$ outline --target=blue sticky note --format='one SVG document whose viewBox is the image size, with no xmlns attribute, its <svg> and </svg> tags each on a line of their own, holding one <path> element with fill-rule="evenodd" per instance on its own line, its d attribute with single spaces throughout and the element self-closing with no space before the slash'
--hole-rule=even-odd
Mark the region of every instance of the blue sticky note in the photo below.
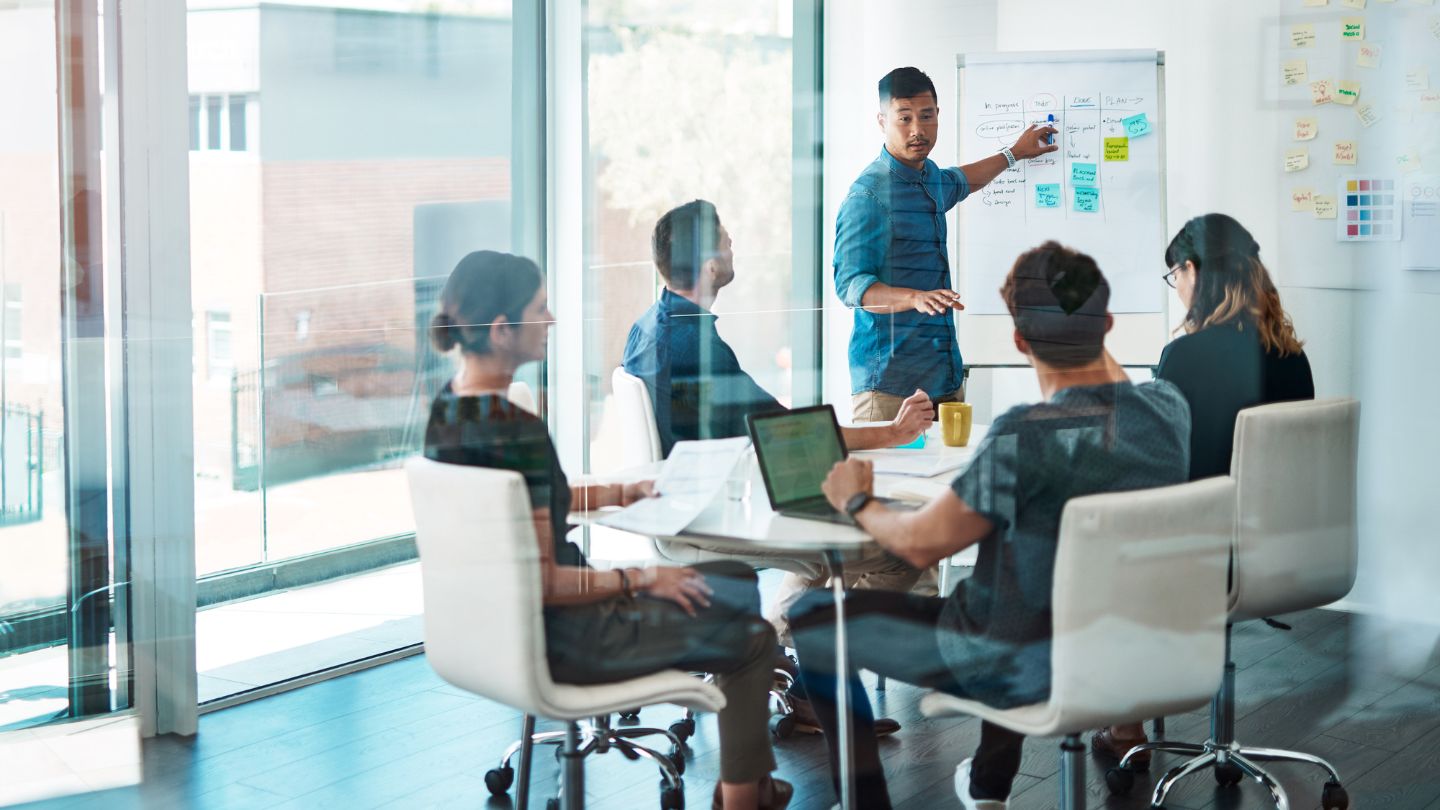
<svg viewBox="0 0 1440 810">
<path fill-rule="evenodd" d="M 1087 187 L 1076 187 L 1074 190 L 1074 210 L 1081 212 L 1097 212 L 1099 209 L 1099 189 Z"/>
<path fill-rule="evenodd" d="M 1061 207 L 1061 197 L 1060 184 L 1055 183 L 1049 184 L 1039 184 L 1035 185 L 1036 203 L 1036 208 L 1057 208 Z"/>
<path fill-rule="evenodd" d="M 1133 138 L 1145 135 L 1151 133 L 1151 127 L 1145 112 L 1121 119 L 1128 138 Z"/>
<path fill-rule="evenodd" d="M 1071 164 L 1072 168 L 1071 184 L 1078 186 L 1095 186 L 1097 177 L 1097 165 L 1094 163 L 1086 163 L 1076 162 Z"/>
</svg>

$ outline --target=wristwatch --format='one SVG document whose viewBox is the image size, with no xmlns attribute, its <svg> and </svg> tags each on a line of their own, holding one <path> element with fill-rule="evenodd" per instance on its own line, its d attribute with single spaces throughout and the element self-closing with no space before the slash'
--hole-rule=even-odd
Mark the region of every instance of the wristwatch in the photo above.
<svg viewBox="0 0 1440 810">
<path fill-rule="evenodd" d="M 1007 162 L 1007 169 L 1012 168 L 1016 165 L 1017 159 L 1009 147 L 1001 148 L 1001 153 L 1005 158 Z"/>
<path fill-rule="evenodd" d="M 861 492 L 854 495 L 846 501 L 844 511 L 849 517 L 854 518 L 859 511 L 863 510 L 873 498 L 872 494 L 865 492 Z"/>
</svg>

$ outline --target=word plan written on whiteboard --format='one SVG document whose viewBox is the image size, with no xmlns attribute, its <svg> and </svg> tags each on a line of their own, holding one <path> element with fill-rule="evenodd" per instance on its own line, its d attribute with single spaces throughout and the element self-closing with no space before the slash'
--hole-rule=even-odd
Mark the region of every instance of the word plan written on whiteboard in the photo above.
<svg viewBox="0 0 1440 810">
<path fill-rule="evenodd" d="M 967 310 L 974 314 L 1000 314 L 1006 311 L 997 291 L 1018 254 L 1051 239 L 1093 256 L 1111 284 L 1111 312 L 1146 313 L 1162 310 L 1165 290 L 1158 288 L 1165 239 L 1161 94 L 1157 51 L 1070 52 L 965 55 L 961 73 L 960 166 L 988 157 L 1009 145 L 1030 125 L 1052 123 L 1060 149 L 1011 168 L 961 204 L 959 251 Z"/>
</svg>

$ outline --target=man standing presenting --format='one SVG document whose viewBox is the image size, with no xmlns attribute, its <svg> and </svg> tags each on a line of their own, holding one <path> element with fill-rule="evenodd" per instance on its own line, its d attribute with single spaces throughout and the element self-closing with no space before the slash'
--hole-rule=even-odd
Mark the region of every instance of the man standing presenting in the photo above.
<svg viewBox="0 0 1440 810">
<path fill-rule="evenodd" d="M 958 293 L 952 289 L 948 262 L 946 212 L 1018 162 L 1057 150 L 1059 145 L 1047 142 L 1056 131 L 1052 126 L 1030 126 L 1010 148 L 965 166 L 941 169 L 928 158 L 938 133 L 939 107 L 933 81 L 916 67 L 896 68 L 880 80 L 877 121 L 886 139 L 880 154 L 853 183 L 837 217 L 834 264 L 837 295 L 855 314 L 849 351 L 855 421 L 893 420 L 906 396 L 918 389 L 926 392 L 935 403 L 963 400 L 962 364 L 952 310 L 964 309 Z"/>
</svg>

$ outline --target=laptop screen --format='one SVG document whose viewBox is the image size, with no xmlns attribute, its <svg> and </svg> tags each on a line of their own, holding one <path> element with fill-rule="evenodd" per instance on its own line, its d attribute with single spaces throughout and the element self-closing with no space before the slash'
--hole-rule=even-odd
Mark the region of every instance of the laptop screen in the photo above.
<svg viewBox="0 0 1440 810">
<path fill-rule="evenodd" d="M 845 454 L 833 408 L 825 405 L 751 418 L 750 423 L 752 437 L 772 505 L 776 508 L 821 496 L 821 484 L 835 463 L 844 459 Z"/>
</svg>

